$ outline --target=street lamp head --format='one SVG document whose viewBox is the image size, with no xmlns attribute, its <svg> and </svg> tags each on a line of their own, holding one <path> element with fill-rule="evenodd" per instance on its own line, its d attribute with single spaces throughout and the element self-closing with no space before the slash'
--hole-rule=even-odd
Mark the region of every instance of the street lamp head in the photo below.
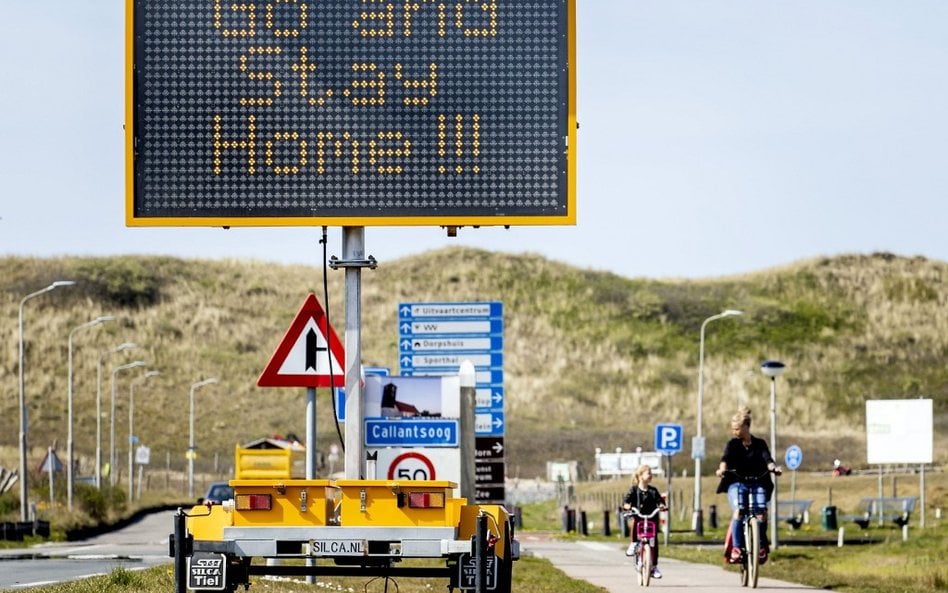
<svg viewBox="0 0 948 593">
<path fill-rule="evenodd" d="M 193 389 L 207 385 L 219 383 L 217 378 L 209 378 L 192 384 L 191 388 Z"/>
<path fill-rule="evenodd" d="M 743 315 L 743 311 L 737 310 L 730 309 L 723 311 L 721 314 L 722 317 L 739 315 Z"/>
<path fill-rule="evenodd" d="M 767 376 L 774 378 L 782 374 L 785 369 L 784 363 L 774 360 L 763 361 L 761 365 L 761 372 Z"/>
<path fill-rule="evenodd" d="M 77 283 L 74 281 L 64 280 L 62 281 L 56 281 L 52 283 L 49 287 L 51 289 L 62 287 L 75 285 Z"/>
<path fill-rule="evenodd" d="M 154 370 L 150 370 L 152 371 L 147 371 L 143 376 L 143 378 L 149 378 L 151 377 L 160 375 L 160 371 Z"/>
<path fill-rule="evenodd" d="M 113 369 L 112 373 L 115 374 L 119 371 L 137 367 L 145 366 L 146 362 L 139 360 L 125 364 L 121 365 Z"/>
<path fill-rule="evenodd" d="M 93 320 L 92 323 L 97 324 L 109 321 L 111 321 L 115 320 L 115 317 L 110 315 L 106 315 L 104 316 L 100 316 Z"/>
</svg>

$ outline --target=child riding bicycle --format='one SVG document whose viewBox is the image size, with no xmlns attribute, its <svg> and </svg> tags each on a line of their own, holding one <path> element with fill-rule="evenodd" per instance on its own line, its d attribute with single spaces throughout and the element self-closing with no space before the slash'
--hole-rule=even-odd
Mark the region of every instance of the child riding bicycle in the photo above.
<svg viewBox="0 0 948 593">
<path fill-rule="evenodd" d="M 647 517 L 657 509 L 665 510 L 664 500 L 656 488 L 650 485 L 652 478 L 652 471 L 650 466 L 643 464 L 637 468 L 633 475 L 634 484 L 625 495 L 623 502 L 623 509 L 630 510 L 634 508 L 638 513 Z M 626 552 L 627 556 L 634 556 L 638 531 L 638 524 L 647 519 L 637 516 L 633 516 L 630 532 L 631 536 L 631 541 Z M 651 547 L 652 578 L 660 579 L 662 575 L 658 568 L 658 541 L 656 537 Z"/>
<path fill-rule="evenodd" d="M 733 512 L 730 530 L 730 539 L 731 545 L 728 562 L 740 562 L 741 555 L 740 551 L 745 544 L 741 527 L 741 507 L 746 489 L 750 490 L 753 507 L 757 510 L 760 523 L 761 542 L 759 559 L 761 563 L 766 562 L 769 552 L 769 540 L 767 536 L 767 522 L 766 505 L 770 500 L 773 490 L 773 483 L 769 476 L 769 472 L 779 475 L 783 472 L 775 463 L 766 441 L 750 434 L 751 416 L 751 409 L 742 406 L 731 419 L 730 429 L 734 437 L 727 443 L 716 474 L 721 479 L 716 493 L 727 493 L 729 503 Z M 743 483 L 737 476 L 762 476 L 761 480 L 751 484 Z"/>
</svg>

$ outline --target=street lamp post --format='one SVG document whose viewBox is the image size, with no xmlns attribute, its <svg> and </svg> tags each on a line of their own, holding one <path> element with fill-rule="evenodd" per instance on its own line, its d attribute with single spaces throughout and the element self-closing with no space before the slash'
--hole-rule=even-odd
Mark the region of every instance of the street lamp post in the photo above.
<svg viewBox="0 0 948 593">
<path fill-rule="evenodd" d="M 134 501 L 134 449 L 133 445 L 134 425 L 134 388 L 135 380 L 130 383 L 129 390 L 128 434 L 129 438 L 128 467 L 129 471 L 128 484 L 128 500 Z M 161 374 L 156 370 L 151 370 L 143 374 L 139 381 L 143 382 L 149 378 Z"/>
<path fill-rule="evenodd" d="M 115 380 L 117 373 L 123 370 L 144 366 L 146 362 L 138 360 L 120 366 L 113 369 L 111 373 L 111 380 L 110 384 L 111 388 L 110 417 L 110 443 L 109 466 L 109 482 L 111 486 L 116 486 L 115 473 L 116 461 L 115 438 L 115 421 L 116 393 Z"/>
<path fill-rule="evenodd" d="M 775 379 L 784 372 L 785 367 L 784 363 L 774 360 L 769 360 L 761 363 L 761 372 L 771 378 L 770 401 L 770 421 L 771 425 L 770 444 L 770 448 L 776 458 L 777 451 L 776 432 L 776 426 L 777 422 L 776 413 L 776 402 Z M 773 489 L 771 501 L 770 518 L 770 522 L 772 526 L 771 549 L 776 550 L 778 546 L 778 539 L 777 528 L 779 523 L 777 509 L 778 496 L 777 489 L 777 480 L 775 476 L 773 483 Z"/>
<path fill-rule="evenodd" d="M 703 401 L 703 376 L 704 342 L 705 329 L 708 323 L 715 320 L 731 316 L 742 315 L 742 311 L 729 309 L 703 320 L 700 330 L 699 366 L 697 410 L 695 448 L 693 452 L 695 463 L 695 473 L 693 525 L 696 535 L 703 535 L 703 520 L 701 484 L 701 467 L 704 454 L 704 441 L 702 429 Z"/>
<path fill-rule="evenodd" d="M 69 511 L 73 510 L 74 477 L 73 472 L 74 447 L 73 428 L 74 421 L 73 406 L 74 399 L 73 362 L 73 337 L 76 332 L 116 319 L 112 316 L 101 316 L 91 321 L 74 328 L 68 335 L 68 373 L 67 422 L 68 426 L 67 431 L 67 507 Z"/>
<path fill-rule="evenodd" d="M 96 440 L 95 463 L 95 485 L 97 489 L 101 489 L 101 388 L 102 364 L 105 357 L 127 349 L 136 348 L 136 344 L 129 342 L 125 342 L 113 349 L 108 351 L 101 352 L 98 359 L 97 368 L 97 384 L 96 407 Z"/>
<path fill-rule="evenodd" d="M 194 439 L 194 394 L 196 389 L 206 385 L 215 384 L 219 381 L 215 378 L 209 378 L 191 385 L 189 397 L 189 436 L 188 459 L 188 497 L 194 499 L 194 458 L 196 449 Z"/>
<path fill-rule="evenodd" d="M 28 517 L 27 443 L 28 425 L 27 410 L 25 396 L 24 365 L 24 306 L 28 300 L 57 288 L 74 285 L 75 281 L 56 281 L 43 289 L 29 294 L 20 301 L 18 322 L 19 336 L 19 396 L 20 418 L 19 446 L 20 450 L 19 469 L 20 495 L 20 513 L 22 522 L 26 522 Z"/>
</svg>

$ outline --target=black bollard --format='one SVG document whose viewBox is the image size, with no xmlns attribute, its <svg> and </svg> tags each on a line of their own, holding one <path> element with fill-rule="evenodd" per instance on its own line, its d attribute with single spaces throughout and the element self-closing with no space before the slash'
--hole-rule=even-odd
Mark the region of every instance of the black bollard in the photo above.
<svg viewBox="0 0 948 593">
<path fill-rule="evenodd" d="M 608 510 L 603 510 L 603 536 L 611 536 L 610 523 L 610 514 Z"/>
<path fill-rule="evenodd" d="M 711 504 L 709 507 L 709 525 L 711 529 L 716 529 L 718 526 L 718 522 L 717 509 L 716 504 Z"/>
<path fill-rule="evenodd" d="M 579 524 L 579 530 L 580 534 L 584 536 L 588 536 L 587 516 L 585 511 L 580 511 Z"/>
</svg>

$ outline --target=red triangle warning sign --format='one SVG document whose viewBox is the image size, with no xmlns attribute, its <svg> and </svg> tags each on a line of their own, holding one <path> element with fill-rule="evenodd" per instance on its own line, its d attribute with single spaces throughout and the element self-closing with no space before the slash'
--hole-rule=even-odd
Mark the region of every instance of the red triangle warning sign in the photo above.
<svg viewBox="0 0 948 593">
<path fill-rule="evenodd" d="M 327 330 L 327 323 L 325 314 L 314 294 L 310 293 L 303 304 L 257 382 L 259 387 L 345 387 L 344 364 L 345 359 L 343 347 L 331 326 Z"/>
</svg>

